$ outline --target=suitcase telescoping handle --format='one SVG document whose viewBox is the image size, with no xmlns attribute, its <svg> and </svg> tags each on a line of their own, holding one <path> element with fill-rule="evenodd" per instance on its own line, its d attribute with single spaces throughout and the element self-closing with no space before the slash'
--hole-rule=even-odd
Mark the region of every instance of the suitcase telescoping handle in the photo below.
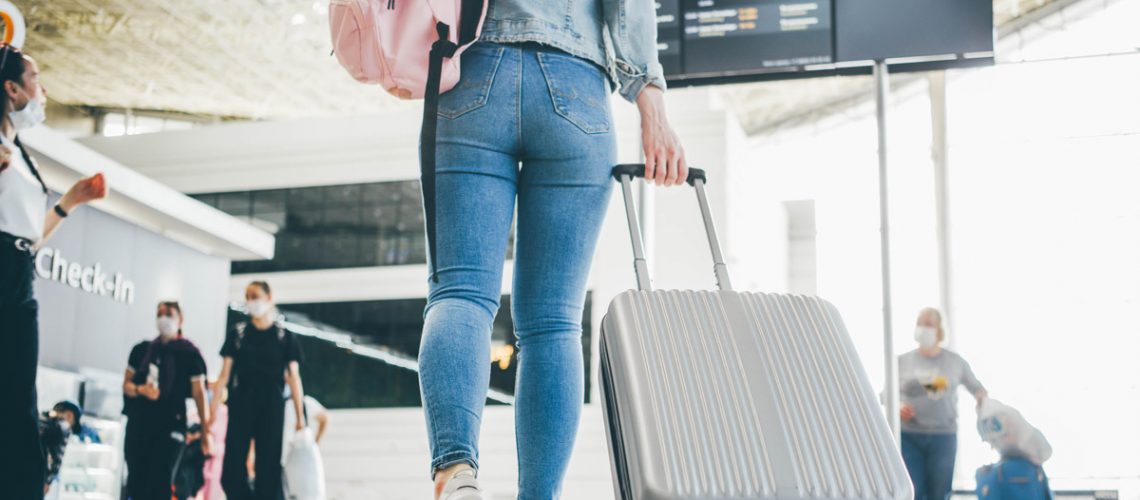
<svg viewBox="0 0 1140 500">
<path fill-rule="evenodd" d="M 634 255 L 634 268 L 639 290 L 648 292 L 652 289 L 637 215 L 632 192 L 632 179 L 636 177 L 644 177 L 645 164 L 620 164 L 613 169 L 612 174 L 621 185 Z M 705 189 L 706 175 L 705 170 L 690 168 L 686 182 L 695 188 L 714 263 L 714 271 L 719 290 L 732 291 L 731 283 L 713 220 Z"/>
</svg>

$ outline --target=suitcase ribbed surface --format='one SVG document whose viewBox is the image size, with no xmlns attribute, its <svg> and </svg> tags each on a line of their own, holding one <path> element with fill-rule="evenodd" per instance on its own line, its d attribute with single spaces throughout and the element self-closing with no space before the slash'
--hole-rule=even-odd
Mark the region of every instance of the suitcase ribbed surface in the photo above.
<svg viewBox="0 0 1140 500">
<path fill-rule="evenodd" d="M 616 298 L 603 325 L 603 366 L 611 425 L 618 422 L 610 440 L 621 439 L 622 454 L 629 497 L 640 498 L 909 498 L 909 482 L 868 382 L 834 306 L 815 298 L 789 295 L 696 291 L 629 292 Z"/>
</svg>

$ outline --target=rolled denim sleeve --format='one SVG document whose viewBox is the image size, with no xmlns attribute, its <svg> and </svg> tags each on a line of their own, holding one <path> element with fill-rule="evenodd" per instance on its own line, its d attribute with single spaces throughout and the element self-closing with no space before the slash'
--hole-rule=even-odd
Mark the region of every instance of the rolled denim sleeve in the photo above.
<svg viewBox="0 0 1140 500">
<path fill-rule="evenodd" d="M 657 41 L 657 29 L 655 3 L 651 0 L 603 0 L 604 19 L 609 32 L 614 53 L 614 62 L 621 96 L 630 102 L 634 102 L 645 86 L 651 84 L 664 90 L 666 86 L 663 70 L 658 58 Z"/>
</svg>

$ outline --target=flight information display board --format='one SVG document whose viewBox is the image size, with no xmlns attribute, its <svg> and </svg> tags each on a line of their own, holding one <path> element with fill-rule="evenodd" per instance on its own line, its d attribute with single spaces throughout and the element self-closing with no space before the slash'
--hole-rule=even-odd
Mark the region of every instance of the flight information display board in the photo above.
<svg viewBox="0 0 1140 500">
<path fill-rule="evenodd" d="M 659 56 L 669 83 L 674 86 L 698 85 L 768 79 L 794 78 L 830 74 L 856 74 L 869 72 L 871 59 L 909 58 L 918 60 L 898 61 L 898 70 L 921 70 L 992 63 L 992 8 L 987 0 L 877 0 L 873 1 L 835 0 L 656 0 Z"/>
<path fill-rule="evenodd" d="M 993 52 L 993 0 L 876 0 L 872 2 L 858 2 L 847 0 L 836 5 L 836 17 L 843 21 L 836 26 L 836 42 L 838 61 L 853 61 L 952 54 Z"/>
<path fill-rule="evenodd" d="M 668 77 L 696 77 L 738 72 L 771 71 L 833 62 L 832 0 L 659 0 L 657 4 L 659 55 Z"/>
</svg>

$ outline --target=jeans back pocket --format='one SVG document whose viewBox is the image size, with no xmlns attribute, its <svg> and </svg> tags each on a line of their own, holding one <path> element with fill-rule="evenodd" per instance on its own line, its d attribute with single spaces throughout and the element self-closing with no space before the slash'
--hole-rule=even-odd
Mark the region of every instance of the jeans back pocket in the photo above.
<svg viewBox="0 0 1140 500">
<path fill-rule="evenodd" d="M 602 69 L 587 60 L 568 54 L 546 51 L 536 53 L 547 83 L 554 109 L 557 113 L 587 134 L 602 134 L 610 131 L 611 123 L 609 112 L 609 86 Z"/>
<path fill-rule="evenodd" d="M 440 96 L 438 115 L 452 120 L 477 109 L 486 104 L 494 79 L 498 67 L 505 49 L 502 45 L 483 43 L 476 43 L 465 50 L 462 55 L 460 79 L 453 88 Z"/>
</svg>

